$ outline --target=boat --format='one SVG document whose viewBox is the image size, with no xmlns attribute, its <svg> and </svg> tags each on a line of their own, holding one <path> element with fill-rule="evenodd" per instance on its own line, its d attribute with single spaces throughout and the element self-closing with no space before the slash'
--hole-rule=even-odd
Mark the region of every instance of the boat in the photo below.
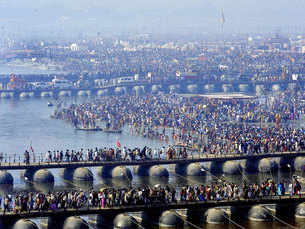
<svg viewBox="0 0 305 229">
<path fill-rule="evenodd" d="M 82 127 L 80 128 L 75 128 L 75 130 L 90 131 L 103 131 L 103 129 L 98 127 L 94 128 L 86 128 Z"/>
<path fill-rule="evenodd" d="M 103 129 L 103 132 L 108 133 L 122 133 L 122 130 L 118 129 Z"/>
<path fill-rule="evenodd" d="M 48 102 L 47 106 L 48 104 L 48 107 L 52 107 L 53 105 L 53 103 L 52 102 Z"/>
</svg>

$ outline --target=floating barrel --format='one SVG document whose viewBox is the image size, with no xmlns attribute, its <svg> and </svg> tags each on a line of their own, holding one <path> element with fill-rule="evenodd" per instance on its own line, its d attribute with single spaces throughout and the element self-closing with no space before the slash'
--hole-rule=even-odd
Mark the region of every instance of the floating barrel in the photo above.
<svg viewBox="0 0 305 229">
<path fill-rule="evenodd" d="M 272 91 L 274 92 L 278 92 L 282 89 L 281 88 L 280 84 L 273 84 L 272 87 Z"/>
<path fill-rule="evenodd" d="M 294 169 L 297 171 L 303 171 L 301 172 L 305 171 L 305 157 L 296 157 L 294 160 L 293 166 L 294 164 Z"/>
<path fill-rule="evenodd" d="M 170 85 L 169 87 L 170 93 L 179 93 L 180 89 L 180 85 Z"/>
<path fill-rule="evenodd" d="M 54 183 L 54 178 L 53 174 L 49 171 L 45 169 L 41 169 L 35 172 L 33 177 L 33 181 L 37 183 Z"/>
<path fill-rule="evenodd" d="M 162 213 L 159 219 L 159 225 L 162 229 L 162 227 L 168 228 L 169 227 L 178 228 L 182 228 L 184 224 L 184 222 L 175 210 L 170 210 Z"/>
<path fill-rule="evenodd" d="M 64 224 L 63 229 L 89 229 L 89 227 L 86 221 L 79 217 L 71 216 L 73 217 L 68 217 L 64 222 Z"/>
<path fill-rule="evenodd" d="M 221 162 L 209 161 L 210 162 L 206 162 L 202 163 L 202 165 L 203 169 L 207 171 L 209 173 L 217 174 L 221 174 L 222 172 L 222 164 Z"/>
<path fill-rule="evenodd" d="M 208 84 L 204 85 L 204 91 L 208 93 L 216 92 L 215 91 L 215 85 L 213 84 Z"/>
<path fill-rule="evenodd" d="M 264 85 L 256 85 L 255 88 L 256 95 L 263 95 L 265 90 L 265 89 Z"/>
<path fill-rule="evenodd" d="M 111 177 L 114 178 L 127 179 L 131 180 L 132 178 L 132 174 L 130 170 L 130 169 L 125 166 L 117 166 L 113 168 L 111 172 Z"/>
<path fill-rule="evenodd" d="M 21 92 L 23 93 L 20 93 L 20 98 L 30 98 L 30 94 L 25 92 Z"/>
<path fill-rule="evenodd" d="M 115 94 L 118 95 L 125 95 L 127 92 L 127 88 L 125 87 L 116 87 L 114 91 Z"/>
<path fill-rule="evenodd" d="M 5 92 L 1 93 L 1 98 L 8 99 L 12 98 L 13 97 L 13 93 L 8 93 Z"/>
<path fill-rule="evenodd" d="M 195 84 L 190 84 L 192 85 L 188 85 L 187 88 L 187 92 L 192 93 L 198 93 L 198 86 Z"/>
<path fill-rule="evenodd" d="M 59 172 L 59 176 L 65 180 L 72 180 L 73 178 L 73 174 L 75 170 L 74 168 L 61 168 Z"/>
<path fill-rule="evenodd" d="M 295 210 L 295 217 L 301 219 L 305 219 L 305 201 L 304 203 L 298 204 Z"/>
<path fill-rule="evenodd" d="M 126 214 L 119 214 L 114 218 L 113 225 L 115 229 L 129 229 L 138 228 L 137 222 L 134 217 L 131 216 Z"/>
<path fill-rule="evenodd" d="M 149 176 L 154 177 L 168 177 L 169 175 L 169 174 L 168 170 L 164 167 L 157 165 L 153 165 L 155 166 L 151 166 L 149 169 Z"/>
<path fill-rule="evenodd" d="M 278 168 L 277 163 L 273 160 L 269 158 L 264 158 L 260 160 L 259 159 L 258 166 L 258 171 L 261 172 L 265 173 L 268 172 L 274 171 Z"/>
<path fill-rule="evenodd" d="M 191 176 L 202 176 L 206 175 L 206 173 L 203 169 L 202 165 L 199 163 L 182 164 L 178 163 L 180 164 L 175 164 L 175 171 L 177 174 Z"/>
<path fill-rule="evenodd" d="M 229 217 L 227 213 L 224 210 L 216 208 L 211 208 L 206 211 L 204 215 L 204 222 L 211 224 L 223 224 L 228 223 L 228 219 Z"/>
<path fill-rule="evenodd" d="M 223 163 L 223 167 L 222 169 L 224 174 L 234 175 L 241 174 L 242 172 L 242 168 L 240 164 L 240 161 L 227 161 Z"/>
<path fill-rule="evenodd" d="M 272 214 L 269 210 L 264 207 L 260 205 L 256 205 L 251 207 L 248 213 L 248 219 L 252 221 L 272 221 L 273 219 Z"/>
<path fill-rule="evenodd" d="M 249 85 L 247 84 L 239 84 L 238 87 L 240 92 L 249 92 Z"/>
<path fill-rule="evenodd" d="M 153 85 L 151 91 L 152 94 L 157 94 L 160 90 L 161 92 L 162 86 L 160 85 Z"/>
<path fill-rule="evenodd" d="M 88 91 L 81 90 L 76 94 L 81 97 L 85 97 L 89 96 Z"/>
<path fill-rule="evenodd" d="M 0 185 L 13 185 L 14 181 L 13 176 L 9 173 L 6 171 L 2 170 L 1 172 L 0 170 Z"/>
<path fill-rule="evenodd" d="M 98 96 L 107 96 L 109 93 L 108 89 L 103 89 L 105 90 L 98 90 L 97 95 Z"/>
<path fill-rule="evenodd" d="M 70 97 L 71 95 L 71 91 L 60 91 L 58 94 L 58 96 L 63 97 Z"/>
<path fill-rule="evenodd" d="M 12 228 L 13 229 L 38 229 L 38 227 L 35 223 L 30 220 L 25 219 L 21 219 L 17 221 Z"/>
<path fill-rule="evenodd" d="M 132 92 L 133 90 L 134 94 L 138 96 L 144 94 L 144 86 L 137 86 L 133 87 Z"/>
<path fill-rule="evenodd" d="M 230 84 L 223 84 L 222 87 L 223 92 L 228 93 L 228 92 L 232 92 L 233 90 L 233 86 Z"/>
<path fill-rule="evenodd" d="M 93 175 L 91 171 L 88 168 L 80 167 L 76 169 L 75 170 L 73 173 L 73 180 L 78 181 L 93 181 Z"/>
<path fill-rule="evenodd" d="M 53 93 L 51 92 L 42 92 L 41 95 L 41 97 L 48 98 L 53 96 Z"/>
</svg>

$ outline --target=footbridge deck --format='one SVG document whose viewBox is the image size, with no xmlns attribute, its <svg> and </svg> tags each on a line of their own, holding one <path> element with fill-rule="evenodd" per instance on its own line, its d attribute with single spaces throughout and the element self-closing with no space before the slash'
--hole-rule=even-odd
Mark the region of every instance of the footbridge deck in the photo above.
<svg viewBox="0 0 305 229">
<path fill-rule="evenodd" d="M 13 221 L 22 218 L 54 217 L 59 216 L 69 217 L 70 216 L 76 216 L 96 214 L 107 215 L 114 215 L 126 212 L 153 211 L 162 211 L 174 209 L 201 209 L 217 207 L 228 206 L 245 207 L 262 204 L 270 204 L 293 205 L 305 202 L 305 195 L 301 195 L 295 196 L 286 195 L 284 196 L 270 196 L 264 197 L 257 199 L 237 199 L 233 200 L 205 201 L 199 202 L 201 201 L 184 202 L 179 201 L 176 203 L 170 203 L 168 204 L 159 202 L 151 205 L 137 205 L 121 206 L 101 208 L 93 207 L 87 207 L 79 209 L 68 209 L 48 210 L 40 211 L 36 210 L 29 212 L 23 212 L 19 213 L 9 212 L 3 214 L 3 211 L 0 211 L 0 220 L 6 221 L 11 220 Z"/>
<path fill-rule="evenodd" d="M 130 160 L 100 161 L 88 161 L 66 162 L 32 162 L 28 164 L 21 162 L 4 162 L 0 163 L 0 170 L 12 170 L 33 169 L 37 169 L 68 168 L 88 167 L 111 166 L 134 166 L 138 165 L 143 166 L 162 165 L 167 164 L 182 164 L 200 162 L 207 162 L 211 161 L 222 162 L 233 160 L 241 160 L 245 159 L 252 160 L 257 160 L 265 158 L 286 157 L 290 158 L 302 156 L 305 156 L 305 151 L 299 152 L 280 152 L 264 154 L 254 154 L 248 155 L 242 154 L 224 154 L 220 155 L 214 154 L 194 155 L 192 158 L 191 154 L 188 158 L 170 159 L 157 159 L 135 160 Z"/>
</svg>

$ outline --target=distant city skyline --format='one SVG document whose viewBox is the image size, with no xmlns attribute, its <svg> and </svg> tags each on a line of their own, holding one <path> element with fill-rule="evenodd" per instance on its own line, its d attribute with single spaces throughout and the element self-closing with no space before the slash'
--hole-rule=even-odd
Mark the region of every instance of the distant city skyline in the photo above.
<svg viewBox="0 0 305 229">
<path fill-rule="evenodd" d="M 63 1 L 57 0 L 27 0 L 23 1 L 13 0 L 0 0 L 0 8 L 1 12 L 0 21 L 0 32 L 5 33 L 16 33 L 20 34 L 32 31 L 37 31 L 42 36 L 49 36 L 59 33 L 66 33 L 74 36 L 81 32 L 85 33 L 110 32 L 167 32 L 171 33 L 180 32 L 182 28 L 190 30 L 195 29 L 199 29 L 203 32 L 218 33 L 221 31 L 221 11 L 223 8 L 225 18 L 224 29 L 224 33 L 271 32 L 278 28 L 282 30 L 287 30 L 305 32 L 305 25 L 304 27 L 305 18 L 304 12 L 305 6 L 305 1 L 299 0 L 292 1 L 280 0 L 257 1 L 231 0 L 211 0 L 201 1 L 197 0 L 179 1 L 170 0 L 164 1 L 158 0 L 150 1 L 130 0 L 132 1 L 112 0 L 106 0 L 102 1 L 92 0 L 67 0 Z"/>
</svg>

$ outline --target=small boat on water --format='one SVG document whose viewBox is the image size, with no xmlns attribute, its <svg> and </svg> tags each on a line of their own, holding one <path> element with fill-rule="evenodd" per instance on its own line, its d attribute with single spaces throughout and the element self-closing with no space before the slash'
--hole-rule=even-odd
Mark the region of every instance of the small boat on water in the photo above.
<svg viewBox="0 0 305 229">
<path fill-rule="evenodd" d="M 122 133 L 122 130 L 118 129 L 103 129 L 103 132 L 108 133 Z"/>
<path fill-rule="evenodd" d="M 103 129 L 98 127 L 94 128 L 86 128 L 82 127 L 80 128 L 75 128 L 75 130 L 90 131 L 103 131 Z"/>
</svg>

